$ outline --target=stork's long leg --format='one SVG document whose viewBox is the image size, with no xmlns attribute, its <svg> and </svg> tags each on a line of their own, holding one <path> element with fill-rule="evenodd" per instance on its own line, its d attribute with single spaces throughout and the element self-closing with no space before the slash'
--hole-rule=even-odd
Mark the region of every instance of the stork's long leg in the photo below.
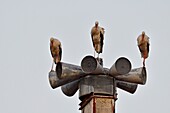
<svg viewBox="0 0 170 113">
<path fill-rule="evenodd" d="M 143 67 L 145 67 L 145 57 L 143 60 Z"/>
<path fill-rule="evenodd" d="M 53 71 L 54 63 L 54 62 L 53 60 L 51 71 Z"/>
</svg>

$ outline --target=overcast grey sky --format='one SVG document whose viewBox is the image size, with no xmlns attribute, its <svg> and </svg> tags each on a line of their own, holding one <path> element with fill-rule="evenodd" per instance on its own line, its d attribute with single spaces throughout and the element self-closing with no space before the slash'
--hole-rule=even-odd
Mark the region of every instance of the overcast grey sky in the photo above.
<svg viewBox="0 0 170 113">
<path fill-rule="evenodd" d="M 170 1 L 168 0 L 120 0 L 119 1 L 113 0 L 83 0 L 26 0 L 0 0 L 0 50 L 1 54 L 0 59 L 0 113 L 80 113 L 79 109 L 79 105 L 78 93 L 72 97 L 68 97 L 63 94 L 59 88 L 52 90 L 48 81 L 48 73 L 51 67 L 52 61 L 49 49 L 49 40 L 51 36 L 57 37 L 62 42 L 63 52 L 62 61 L 79 65 L 82 59 L 86 55 L 93 55 L 93 49 L 90 34 L 90 30 L 96 20 L 98 20 L 100 25 L 105 28 L 104 52 L 100 55 L 104 61 L 104 66 L 109 68 L 115 61 L 118 57 L 123 56 L 127 57 L 132 63 L 132 67 L 135 68 L 142 66 L 142 61 L 137 47 L 136 38 L 143 30 L 150 37 L 151 49 L 149 57 L 146 61 L 147 71 L 148 76 L 146 85 L 142 86 L 140 85 L 134 95 L 118 89 L 118 99 L 116 102 L 116 113 L 169 113 L 170 78 L 169 73 L 170 59 L 169 61 L 170 51 L 170 40 L 169 36 L 170 30 Z"/>
</svg>

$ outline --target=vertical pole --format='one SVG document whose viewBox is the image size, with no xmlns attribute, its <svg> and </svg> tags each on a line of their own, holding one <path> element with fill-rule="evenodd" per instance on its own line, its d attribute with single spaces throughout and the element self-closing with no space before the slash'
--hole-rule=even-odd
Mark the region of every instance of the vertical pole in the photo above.
<svg viewBox="0 0 170 113">
<path fill-rule="evenodd" d="M 81 113 L 115 113 L 115 102 L 117 98 L 116 93 L 116 86 L 115 79 L 112 77 L 111 77 L 104 75 L 89 75 L 80 80 L 79 89 L 80 87 L 79 94 L 79 98 L 82 102 L 81 101 L 79 110 L 81 110 Z M 103 65 L 103 63 L 102 59 L 96 59 L 99 61 L 100 65 Z"/>
<path fill-rule="evenodd" d="M 82 101 L 80 104 L 81 105 L 80 110 L 82 110 L 81 113 L 115 113 L 115 101 L 116 99 L 112 96 L 108 96 L 96 95 L 92 95 L 94 96 L 90 96 L 87 100 Z"/>
</svg>

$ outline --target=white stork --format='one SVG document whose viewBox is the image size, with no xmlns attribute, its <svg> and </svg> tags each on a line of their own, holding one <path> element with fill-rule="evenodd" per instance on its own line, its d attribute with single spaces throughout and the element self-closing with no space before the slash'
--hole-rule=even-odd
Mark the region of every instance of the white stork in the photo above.
<svg viewBox="0 0 170 113">
<path fill-rule="evenodd" d="M 104 42 L 103 44 L 104 36 L 104 31 L 105 33 L 104 28 L 100 27 L 98 21 L 97 22 L 96 20 L 95 25 L 96 26 L 92 27 L 91 32 L 91 36 L 93 44 L 94 50 L 95 48 L 96 53 L 98 53 L 98 57 L 99 59 L 99 54 L 102 53 L 103 46 Z M 95 56 L 95 51 L 94 53 L 94 58 Z"/>
<path fill-rule="evenodd" d="M 145 68 L 145 59 L 148 58 L 149 51 L 149 47 L 150 43 L 149 42 L 149 37 L 145 34 L 144 30 L 141 35 L 138 36 L 137 41 L 139 49 L 141 53 L 141 57 L 143 58 L 143 65 Z"/>
<path fill-rule="evenodd" d="M 53 68 L 54 62 L 56 64 L 60 62 L 61 61 L 62 53 L 61 42 L 59 40 L 52 37 L 50 39 L 50 48 L 51 54 L 53 58 L 53 61 L 51 70 L 53 70 Z"/>
</svg>

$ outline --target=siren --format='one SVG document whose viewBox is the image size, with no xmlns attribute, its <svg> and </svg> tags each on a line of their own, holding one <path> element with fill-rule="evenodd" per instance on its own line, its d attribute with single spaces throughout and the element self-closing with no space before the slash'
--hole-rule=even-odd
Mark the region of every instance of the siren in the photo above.
<svg viewBox="0 0 170 113">
<path fill-rule="evenodd" d="M 134 94 L 137 89 L 138 84 L 132 83 L 127 82 L 123 81 L 116 80 L 116 86 L 119 88 L 132 94 Z"/>
<path fill-rule="evenodd" d="M 72 96 L 76 93 L 79 88 L 79 82 L 81 81 L 77 80 L 72 82 L 71 82 L 62 86 L 61 87 L 62 92 L 66 95 L 68 96 Z"/>
<path fill-rule="evenodd" d="M 98 58 L 97 59 L 92 56 L 87 56 L 83 58 L 81 62 L 81 67 L 83 71 L 84 72 L 90 74 L 98 74 L 103 73 L 103 69 L 104 70 L 102 66 L 102 59 Z"/>
<path fill-rule="evenodd" d="M 79 77 L 84 76 L 87 74 L 83 72 L 80 66 L 70 64 L 61 62 L 59 62 L 58 64 L 57 62 L 56 71 L 58 78 L 60 78 L 61 79 L 70 77 L 71 78 L 81 78 Z"/>
<path fill-rule="evenodd" d="M 140 84 L 144 85 L 146 82 L 147 77 L 146 68 L 144 67 L 139 67 L 141 68 L 137 68 L 133 69 L 127 74 L 119 76 L 115 76 L 116 79 L 122 81 L 126 81 L 127 82 Z"/>
<path fill-rule="evenodd" d="M 119 75 L 123 75 L 129 73 L 131 69 L 131 63 L 128 59 L 124 57 L 121 57 L 116 60 L 116 61 L 109 70 L 109 74 L 114 77 Z"/>
<path fill-rule="evenodd" d="M 58 64 L 57 62 L 56 71 L 50 71 L 49 74 L 49 80 L 50 84 L 53 89 L 58 87 L 62 85 L 64 85 L 71 82 L 79 79 L 87 75 L 87 74 L 82 71 L 80 66 L 78 66 L 66 63 L 60 62 Z"/>
<path fill-rule="evenodd" d="M 49 82 L 52 88 L 54 89 L 62 85 L 66 84 L 67 80 L 60 80 L 57 75 L 55 71 L 50 71 L 49 74 Z"/>
</svg>

